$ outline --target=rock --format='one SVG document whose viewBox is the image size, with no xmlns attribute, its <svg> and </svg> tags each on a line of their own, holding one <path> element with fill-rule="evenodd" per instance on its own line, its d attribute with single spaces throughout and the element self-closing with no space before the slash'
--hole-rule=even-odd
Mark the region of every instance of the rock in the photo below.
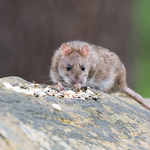
<svg viewBox="0 0 150 150">
<path fill-rule="evenodd" d="M 11 87 L 10 89 L 6 88 L 3 82 L 6 82 L 15 87 L 12 85 L 19 86 L 21 82 L 21 91 L 22 87 L 26 86 L 25 91 L 38 88 L 39 86 L 31 86 L 34 85 L 20 78 L 14 77 L 0 78 L 0 150 L 64 150 L 78 150 L 82 149 L 91 150 L 97 150 L 101 149 L 105 150 L 112 149 L 110 150 L 123 149 L 140 149 L 149 150 L 150 144 L 150 112 L 141 106 L 135 106 L 111 95 L 93 89 L 89 89 L 96 95 L 97 99 L 96 101 L 91 99 L 72 98 L 58 97 L 48 95 L 49 91 L 45 96 L 34 97 L 31 93 L 30 95 L 18 92 L 15 92 Z M 40 86 L 42 92 L 46 88 Z M 58 94 L 58 91 L 53 90 L 54 94 Z M 14 88 L 20 90 L 17 86 Z M 77 93 L 73 96 L 77 97 Z M 57 111 L 62 109 L 63 107 L 63 111 Z"/>
</svg>

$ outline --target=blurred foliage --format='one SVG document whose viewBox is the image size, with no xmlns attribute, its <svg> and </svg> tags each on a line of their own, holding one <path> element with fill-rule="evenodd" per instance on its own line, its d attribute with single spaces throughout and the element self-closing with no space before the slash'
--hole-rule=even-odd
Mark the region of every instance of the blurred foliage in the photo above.
<svg viewBox="0 0 150 150">
<path fill-rule="evenodd" d="M 136 86 L 135 90 L 139 93 L 144 97 L 150 97 L 150 0 L 134 0 L 133 6 L 133 30 L 135 31 L 134 33 L 135 43 L 134 41 L 135 47 L 133 48 L 137 48 L 134 50 L 135 58 L 136 56 L 135 63 L 135 70 L 136 70 L 135 74 Z"/>
</svg>

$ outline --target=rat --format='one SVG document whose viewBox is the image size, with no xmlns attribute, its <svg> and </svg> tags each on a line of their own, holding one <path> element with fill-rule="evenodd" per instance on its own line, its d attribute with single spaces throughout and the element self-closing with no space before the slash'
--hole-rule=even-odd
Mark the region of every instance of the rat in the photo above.
<svg viewBox="0 0 150 150">
<path fill-rule="evenodd" d="M 150 110 L 150 105 L 147 101 L 146 102 L 142 96 L 135 92 L 127 86 L 126 77 L 126 70 L 124 65 L 119 58 L 114 52 L 111 52 L 107 49 L 100 46 L 94 45 L 86 42 L 80 41 L 71 41 L 69 42 L 63 43 L 55 52 L 52 58 L 52 61 L 50 71 L 50 76 L 53 82 L 58 84 L 58 85 L 62 91 L 63 90 L 65 85 L 66 86 L 70 86 L 74 88 L 79 88 L 83 86 L 88 86 L 107 93 L 122 92 L 126 93 L 128 95 L 134 99 L 139 103 L 145 107 Z"/>
</svg>

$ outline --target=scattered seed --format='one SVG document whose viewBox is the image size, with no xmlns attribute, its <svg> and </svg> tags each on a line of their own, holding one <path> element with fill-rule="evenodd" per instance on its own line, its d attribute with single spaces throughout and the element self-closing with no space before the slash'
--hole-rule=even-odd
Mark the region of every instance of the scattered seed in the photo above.
<svg viewBox="0 0 150 150">
<path fill-rule="evenodd" d="M 56 90 L 52 90 L 52 91 L 50 92 L 54 94 L 58 92 Z"/>
<path fill-rule="evenodd" d="M 77 88 L 73 91 L 77 92 L 81 92 L 80 88 Z"/>
<path fill-rule="evenodd" d="M 87 93 L 83 93 L 82 96 L 82 97 L 87 98 L 89 98 L 89 95 Z"/>
<path fill-rule="evenodd" d="M 53 96 L 53 94 L 49 92 L 47 94 L 51 96 Z"/>
<path fill-rule="evenodd" d="M 64 98 L 69 98 L 69 96 L 68 95 L 64 95 Z"/>
<path fill-rule="evenodd" d="M 83 100 L 85 100 L 85 98 L 83 97 L 79 97 Z"/>
<path fill-rule="evenodd" d="M 13 88 L 11 84 L 7 82 L 3 82 L 3 83 L 7 89 L 12 89 Z"/>
<path fill-rule="evenodd" d="M 34 92 L 30 90 L 22 89 L 21 88 L 19 93 L 30 95 L 32 95 L 33 97 L 34 93 Z"/>
<path fill-rule="evenodd" d="M 40 89 L 34 89 L 34 95 L 37 97 L 42 96 L 42 90 Z"/>
<path fill-rule="evenodd" d="M 45 94 L 47 93 L 43 92 L 41 94 L 43 97 L 47 95 Z"/>
<path fill-rule="evenodd" d="M 68 95 L 75 95 L 76 93 L 74 91 L 70 90 L 67 91 L 63 94 Z"/>
<path fill-rule="evenodd" d="M 48 85 L 42 84 L 38 84 L 38 88 L 46 88 L 47 86 Z"/>
<path fill-rule="evenodd" d="M 90 88 L 84 87 L 80 89 L 79 88 L 72 90 L 66 90 L 60 91 L 53 86 L 41 85 L 36 83 L 24 84 L 20 83 L 16 83 L 12 85 L 11 84 L 7 82 L 3 82 L 3 83 L 5 86 L 5 87 L 14 91 L 17 92 L 24 94 L 31 95 L 35 95 L 36 97 L 43 96 L 43 97 L 47 95 L 54 96 L 61 98 L 63 97 L 66 98 L 80 98 L 84 100 L 88 98 L 92 99 L 97 100 L 97 96 L 89 89 Z M 40 88 L 36 88 L 35 90 L 35 87 L 42 87 Z"/>
<path fill-rule="evenodd" d="M 73 95 L 73 98 L 79 98 L 81 97 L 77 94 Z"/>
<path fill-rule="evenodd" d="M 90 90 L 88 89 L 87 88 L 86 93 L 89 94 L 91 96 L 95 94 Z"/>
<path fill-rule="evenodd" d="M 13 89 L 15 92 L 20 92 L 20 87 L 18 86 L 14 86 Z"/>
<path fill-rule="evenodd" d="M 97 100 L 97 96 L 95 95 L 91 97 L 93 98 L 91 99 Z"/>
<path fill-rule="evenodd" d="M 24 85 L 21 83 L 19 83 L 19 86 L 20 88 L 24 88 Z"/>
<path fill-rule="evenodd" d="M 87 89 L 87 86 L 83 86 L 82 88 L 81 86 L 81 89 L 84 93 Z"/>
<path fill-rule="evenodd" d="M 60 93 L 58 93 L 58 96 L 63 97 L 64 97 L 64 94 Z"/>
<path fill-rule="evenodd" d="M 51 91 L 49 89 L 48 87 L 47 87 L 42 91 L 46 93 Z"/>
<path fill-rule="evenodd" d="M 34 87 L 38 87 L 39 84 L 33 84 Z"/>
<path fill-rule="evenodd" d="M 53 103 L 52 106 L 54 108 L 59 111 L 61 111 L 62 110 L 60 106 L 57 104 Z"/>
<path fill-rule="evenodd" d="M 69 98 L 73 98 L 73 96 L 72 95 L 68 95 Z"/>
</svg>

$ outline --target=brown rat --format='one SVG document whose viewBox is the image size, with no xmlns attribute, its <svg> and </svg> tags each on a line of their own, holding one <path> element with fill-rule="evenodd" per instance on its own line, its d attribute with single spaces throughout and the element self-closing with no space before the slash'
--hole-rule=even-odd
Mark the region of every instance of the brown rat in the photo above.
<svg viewBox="0 0 150 150">
<path fill-rule="evenodd" d="M 118 92 L 118 91 L 123 92 L 130 96 L 145 107 L 150 110 L 150 104 L 144 100 L 141 96 L 132 90 L 128 87 L 127 88 L 126 77 L 126 70 L 123 64 L 115 53 L 109 51 L 109 50 L 102 47 L 90 44 L 86 42 L 78 41 L 73 41 L 62 44 L 60 48 L 55 52 L 53 57 L 50 71 L 50 75 L 52 79 L 55 84 L 57 82 L 61 89 L 64 89 L 63 85 L 68 85 L 74 88 L 80 87 L 86 85 L 99 90 L 107 93 Z"/>
</svg>

